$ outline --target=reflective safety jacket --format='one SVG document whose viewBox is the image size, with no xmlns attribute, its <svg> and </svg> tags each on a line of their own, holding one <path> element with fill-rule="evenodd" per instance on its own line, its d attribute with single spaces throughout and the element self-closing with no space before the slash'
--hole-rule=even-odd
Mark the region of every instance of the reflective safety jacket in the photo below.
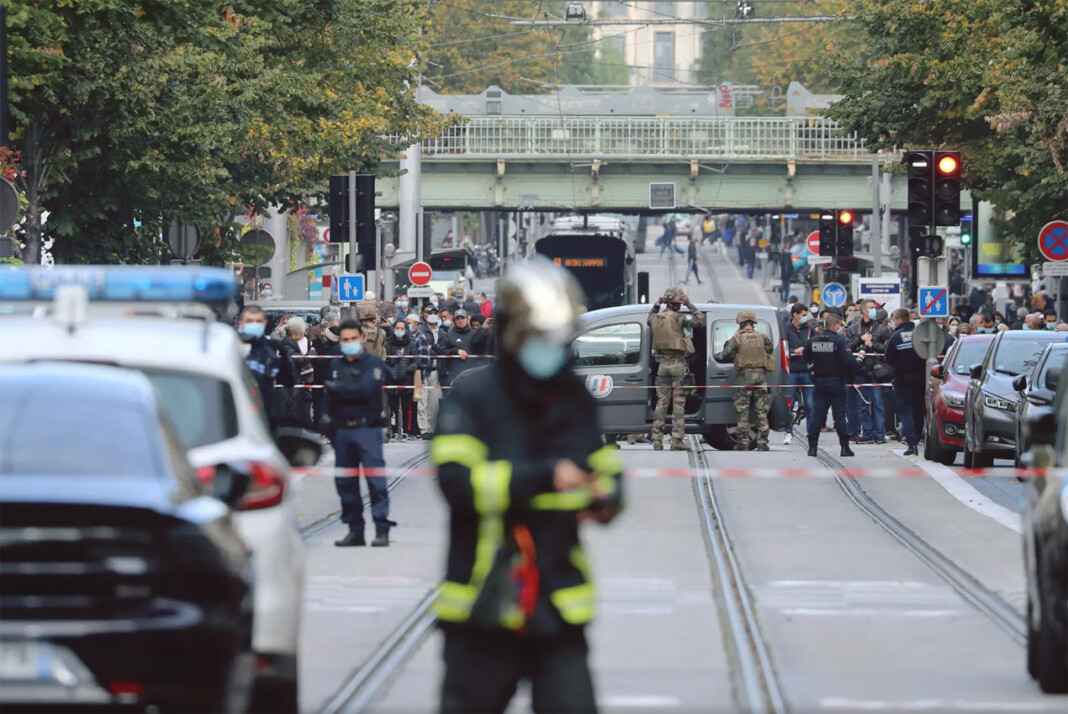
<svg viewBox="0 0 1068 714">
<path fill-rule="evenodd" d="M 460 379 L 442 402 L 430 456 L 438 471 L 439 485 L 451 509 L 446 577 L 436 608 L 441 626 L 464 626 L 521 631 L 533 635 L 556 635 L 569 626 L 583 626 L 593 618 L 595 595 L 588 560 L 579 540 L 578 515 L 588 509 L 608 520 L 622 508 L 622 461 L 616 448 L 605 446 L 597 423 L 596 404 L 582 382 L 568 369 L 548 381 L 533 381 L 506 355 L 478 372 L 480 379 Z M 568 459 L 593 473 L 594 487 L 559 493 L 552 486 L 555 461 Z M 537 565 L 533 591 L 528 590 L 527 568 L 517 566 L 526 554 Z"/>
</svg>

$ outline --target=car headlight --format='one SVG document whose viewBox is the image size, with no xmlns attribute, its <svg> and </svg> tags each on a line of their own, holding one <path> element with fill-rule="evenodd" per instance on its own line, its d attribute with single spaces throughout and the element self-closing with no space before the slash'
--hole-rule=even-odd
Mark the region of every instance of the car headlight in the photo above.
<svg viewBox="0 0 1068 714">
<path fill-rule="evenodd" d="M 956 409 L 963 409 L 965 404 L 965 395 L 962 393 L 952 391 L 942 390 L 941 394 L 944 401 L 947 406 Z"/>
<path fill-rule="evenodd" d="M 984 395 L 984 405 L 993 408 L 1005 411 L 1015 411 L 1016 405 L 1012 402 L 989 395 Z"/>
</svg>

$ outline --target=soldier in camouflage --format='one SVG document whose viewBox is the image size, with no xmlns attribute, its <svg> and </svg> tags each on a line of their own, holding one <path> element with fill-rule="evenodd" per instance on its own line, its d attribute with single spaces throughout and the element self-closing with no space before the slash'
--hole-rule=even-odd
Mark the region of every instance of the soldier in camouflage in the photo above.
<svg viewBox="0 0 1068 714">
<path fill-rule="evenodd" d="M 680 290 L 671 287 L 652 307 L 648 320 L 652 335 L 654 352 L 659 359 L 659 367 L 656 380 L 657 398 L 652 433 L 654 450 L 663 450 L 663 434 L 669 398 L 673 405 L 673 420 L 671 444 L 671 450 L 687 450 L 684 440 L 685 428 L 685 401 L 684 378 L 689 372 L 688 357 L 694 353 L 693 341 L 685 335 L 685 329 L 705 325 L 704 314 L 696 309 L 686 295 Z M 685 313 L 680 312 L 681 305 L 686 305 L 690 311 Z M 662 304 L 666 308 L 661 311 Z"/>
<path fill-rule="evenodd" d="M 737 389 L 734 404 L 738 417 L 735 450 L 745 451 L 750 448 L 750 426 L 749 413 L 751 403 L 756 411 L 756 449 L 768 452 L 770 396 L 766 381 L 766 374 L 773 369 L 772 355 L 774 348 L 770 338 L 756 331 L 756 314 L 751 310 L 741 310 L 737 316 L 739 328 L 725 346 L 723 353 L 725 359 L 733 361 L 740 385 L 757 385 Z"/>
</svg>

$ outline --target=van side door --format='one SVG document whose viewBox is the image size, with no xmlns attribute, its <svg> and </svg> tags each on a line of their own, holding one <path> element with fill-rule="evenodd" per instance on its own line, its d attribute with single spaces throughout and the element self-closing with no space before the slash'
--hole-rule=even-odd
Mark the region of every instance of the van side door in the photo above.
<svg viewBox="0 0 1068 714">
<path fill-rule="evenodd" d="M 598 402 L 602 430 L 613 433 L 642 432 L 646 430 L 646 407 L 650 377 L 648 357 L 650 342 L 649 330 L 645 323 L 647 312 L 625 315 L 591 325 L 571 343 L 575 356 L 573 364 L 575 373 L 586 382 L 586 386 Z"/>
</svg>

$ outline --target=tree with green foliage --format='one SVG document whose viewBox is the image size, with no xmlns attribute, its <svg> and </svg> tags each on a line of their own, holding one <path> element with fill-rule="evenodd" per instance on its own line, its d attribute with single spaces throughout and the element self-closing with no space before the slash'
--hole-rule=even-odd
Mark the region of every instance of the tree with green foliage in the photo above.
<svg viewBox="0 0 1068 714">
<path fill-rule="evenodd" d="M 80 0 L 3 0 L 8 13 L 13 141 L 21 153 L 21 187 L 27 198 L 24 259 L 38 262 L 42 211 L 50 213 L 45 231 L 56 238 L 56 258 L 78 262 L 143 262 L 159 258 L 159 225 L 174 219 L 198 225 L 205 236 L 200 256 L 215 263 L 227 259 L 236 241 L 233 216 L 272 205 L 293 206 L 324 192 L 328 175 L 353 168 L 368 170 L 396 152 L 386 135 L 399 134 L 414 138 L 441 130 L 442 120 L 413 100 L 426 6 L 416 0 L 238 0 L 224 7 L 207 0 Z"/>
<path fill-rule="evenodd" d="M 836 54 L 834 68 L 840 73 L 846 97 L 828 113 L 870 141 L 873 148 L 948 148 L 962 150 L 964 183 L 979 199 L 991 201 L 1007 219 L 1003 229 L 1028 249 L 1027 260 L 1037 261 L 1036 232 L 1051 219 L 1068 217 L 1068 42 L 1068 0 L 943 0 L 938 3 L 918 3 L 907 0 L 852 0 L 849 10 L 864 38 L 864 49 L 856 55 Z"/>
</svg>

